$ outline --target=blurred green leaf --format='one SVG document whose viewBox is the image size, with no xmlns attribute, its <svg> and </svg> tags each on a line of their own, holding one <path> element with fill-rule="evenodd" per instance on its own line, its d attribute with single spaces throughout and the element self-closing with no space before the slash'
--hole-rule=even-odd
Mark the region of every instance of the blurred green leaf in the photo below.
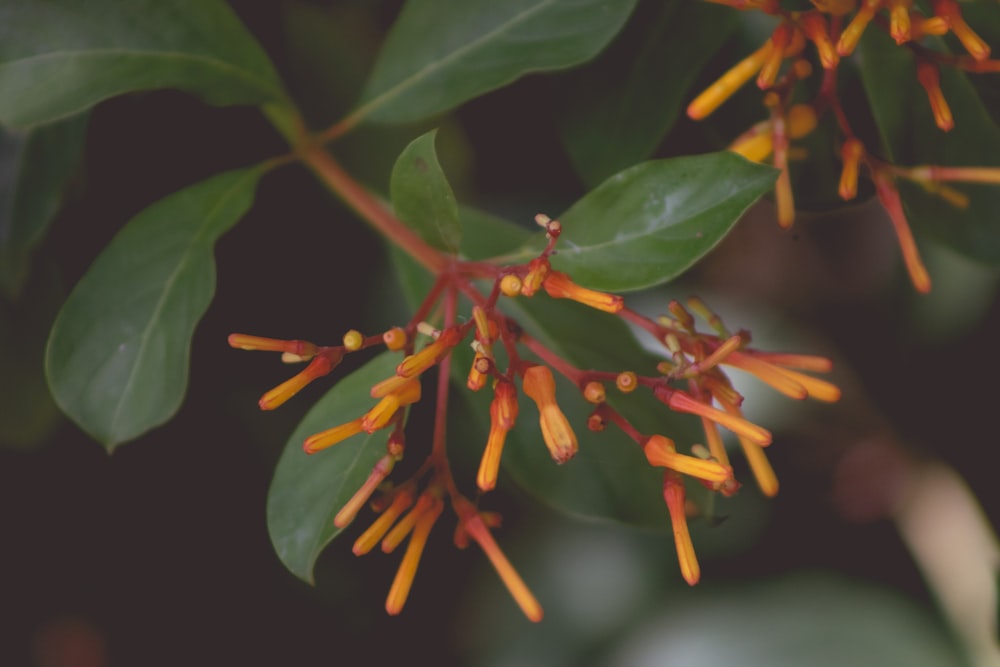
<svg viewBox="0 0 1000 667">
<path fill-rule="evenodd" d="M 41 444 L 61 420 L 60 412 L 51 397 L 45 380 L 44 359 L 46 337 L 65 294 L 56 277 L 54 267 L 41 265 L 42 270 L 33 271 L 22 292 L 22 298 L 12 303 L 0 296 L 0 406 L 0 445 L 18 448 L 27 448 Z"/>
<path fill-rule="evenodd" d="M 27 277 L 31 253 L 43 238 L 61 203 L 63 192 L 82 158 L 88 118 L 85 113 L 60 122 L 24 131 L 11 130 L 0 127 L 0 288 L 11 297 L 17 296 Z"/>
<path fill-rule="evenodd" d="M 570 67 L 595 57 L 621 28 L 634 7 L 636 0 L 506 0 L 500 3 L 489 0 L 409 0 L 390 31 L 361 98 L 360 106 L 351 115 L 352 119 L 391 123 L 411 122 L 442 112 L 480 95 L 508 84 L 528 73 Z"/>
<path fill-rule="evenodd" d="M 712 249 L 731 229 L 750 205 L 772 187 L 777 175 L 775 169 L 750 162 L 734 154 L 720 153 L 645 162 L 618 173 L 588 193 L 559 218 L 563 229 L 552 263 L 553 267 L 569 273 L 575 281 L 590 288 L 621 292 L 651 287 L 677 277 Z M 531 243 L 520 255 L 526 258 L 538 253 L 543 239 Z"/>
<path fill-rule="evenodd" d="M 139 213 L 115 236 L 76 286 L 56 319 L 48 343 L 45 365 L 50 387 L 59 407 L 82 428 L 110 450 L 169 419 L 179 407 L 186 391 L 190 342 L 195 326 L 209 305 L 215 289 L 213 243 L 250 208 L 263 168 L 253 167 L 220 174 L 168 196 Z"/>
<path fill-rule="evenodd" d="M 0 123 L 20 127 L 49 123 L 79 112 L 103 100 L 122 93 L 155 88 L 177 88 L 196 95 L 213 105 L 287 103 L 287 98 L 271 62 L 229 7 L 220 0 L 86 0 L 6 0 L 0 10 Z"/>
<path fill-rule="evenodd" d="M 608 177 L 649 157 L 678 116 L 689 89 L 701 69 L 730 35 L 738 14 L 731 9 L 687 0 L 651 0 L 641 2 L 626 27 L 602 56 L 590 64 L 572 71 L 563 78 L 557 99 L 561 109 L 560 132 L 574 166 L 588 184 L 596 185 Z"/>
<path fill-rule="evenodd" d="M 412 141 L 404 150 L 395 163 L 391 174 L 390 187 L 391 199 L 396 215 L 430 245 L 438 249 L 457 254 L 461 242 L 462 234 L 457 203 L 453 192 L 439 163 L 434 144 L 437 131 L 432 130 Z"/>
<path fill-rule="evenodd" d="M 387 353 L 375 358 L 356 371 L 336 382 L 332 389 L 311 408 L 289 439 L 276 468 L 267 498 L 267 524 L 272 543 L 283 564 L 301 580 L 314 584 L 313 567 L 321 552 L 342 531 L 333 524 L 334 516 L 362 485 L 379 459 L 385 455 L 386 433 L 359 434 L 312 456 L 303 452 L 303 442 L 310 435 L 356 419 L 373 407 L 378 399 L 371 398 L 369 391 L 375 383 L 393 375 L 401 358 L 399 354 Z"/>
<path fill-rule="evenodd" d="M 1000 130 L 986 110 L 966 74 L 949 67 L 941 67 L 941 86 L 953 114 L 955 125 L 951 131 L 943 132 L 936 127 L 926 94 L 917 81 L 914 59 L 908 50 L 898 48 L 890 38 L 879 31 L 866 31 L 860 46 L 861 74 L 880 134 L 885 158 L 900 166 L 931 165 L 1000 167 Z M 961 253 L 978 260 L 997 264 L 1000 260 L 1000 187 L 960 183 L 948 184 L 969 196 L 969 207 L 958 209 L 940 197 L 929 193 L 913 182 L 898 179 L 898 185 L 908 219 L 913 226 Z M 931 45 L 936 50 L 947 50 L 939 39 Z"/>
</svg>

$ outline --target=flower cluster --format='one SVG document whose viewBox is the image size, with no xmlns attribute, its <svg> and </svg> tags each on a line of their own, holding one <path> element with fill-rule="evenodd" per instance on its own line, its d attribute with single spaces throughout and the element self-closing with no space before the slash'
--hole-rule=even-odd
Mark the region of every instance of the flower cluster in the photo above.
<svg viewBox="0 0 1000 667">
<path fill-rule="evenodd" d="M 624 432 L 651 466 L 664 469 L 663 494 L 671 519 L 682 575 L 693 586 L 701 576 L 688 528 L 686 479 L 727 496 L 739 489 L 719 428 L 735 433 L 761 490 L 768 496 L 777 493 L 778 481 L 763 451 L 772 441 L 771 432 L 745 419 L 741 410 L 742 396 L 735 390 L 723 368 L 745 370 L 789 397 L 837 401 L 840 392 L 834 385 L 804 373 L 830 371 L 830 361 L 821 357 L 768 353 L 752 349 L 748 332 L 730 333 L 700 299 L 670 303 L 668 314 L 653 320 L 627 307 L 623 297 L 582 287 L 550 264 L 561 229 L 560 223 L 540 214 L 535 220 L 546 230 L 548 242 L 541 253 L 526 263 L 506 266 L 483 262 L 452 261 L 441 273 L 409 324 L 367 337 L 356 331 L 347 332 L 341 345 L 325 347 L 298 340 L 285 341 L 233 333 L 229 345 L 242 349 L 281 352 L 287 362 L 309 362 L 304 371 L 263 395 L 260 408 L 274 409 L 312 381 L 331 372 L 347 353 L 382 346 L 403 355 L 394 373 L 370 387 L 375 406 L 350 421 L 309 436 L 302 445 L 306 453 L 316 454 L 360 433 L 388 432 L 386 451 L 363 484 L 334 517 L 336 527 L 348 526 L 368 504 L 377 516 L 353 544 L 354 554 L 366 554 L 377 546 L 389 553 L 409 539 L 385 606 L 391 615 L 402 610 L 430 533 L 448 504 L 457 518 L 453 541 L 461 548 L 474 541 L 484 551 L 524 614 L 534 622 L 542 618 L 541 606 L 495 542 L 491 530 L 501 524 L 498 514 L 478 508 L 482 495 L 495 488 L 506 439 L 520 418 L 521 394 L 538 406 L 540 440 L 556 464 L 570 464 L 580 448 L 576 428 L 601 431 L 610 425 Z M 544 291 L 548 298 L 573 300 L 650 332 L 663 345 L 665 360 L 652 369 L 583 369 L 574 366 L 528 334 L 500 308 L 504 299 L 533 297 Z M 453 477 L 445 448 L 449 379 L 454 352 L 463 344 L 470 344 L 474 353 L 465 384 L 470 391 L 492 390 L 489 429 L 476 478 L 477 497 L 471 500 L 460 492 Z M 649 392 L 668 409 L 700 418 L 706 441 L 683 453 L 666 433 L 642 433 L 607 401 L 610 392 L 626 395 L 639 391 Z M 425 374 L 438 367 L 432 448 L 423 463 L 405 480 L 388 481 L 406 448 L 404 430 L 407 407 L 422 399 Z M 585 424 L 571 424 L 557 400 L 555 373 L 567 378 L 593 408 Z M 457 311 L 460 295 L 471 303 L 471 317 L 460 320 Z M 698 331 L 695 315 L 706 321 L 712 333 Z M 493 281 L 488 294 L 476 286 L 483 280 Z M 418 349 L 418 335 L 430 339 Z"/>
<path fill-rule="evenodd" d="M 708 0 L 743 10 L 756 10 L 775 17 L 778 23 L 762 46 L 727 71 L 689 104 L 686 114 L 695 121 L 707 117 L 752 78 L 764 93 L 763 102 L 769 111 L 768 119 L 753 126 L 732 143 L 729 149 L 756 161 L 770 160 L 780 172 L 775 191 L 778 223 L 787 229 L 794 222 L 795 210 L 788 163 L 793 152 L 789 142 L 812 133 L 821 114 L 832 113 L 839 131 L 839 153 L 843 162 L 838 193 L 844 201 L 856 198 L 861 167 L 867 171 L 895 229 L 908 273 L 916 290 L 929 292 L 931 283 L 909 226 L 896 185 L 896 178 L 909 179 L 961 209 L 968 206 L 968 197 L 946 183 L 956 181 L 1000 184 L 1000 169 L 987 167 L 899 166 L 880 158 L 858 138 L 842 108 L 837 89 L 837 71 L 842 59 L 853 54 L 863 33 L 873 27 L 884 32 L 914 58 L 917 79 L 926 93 L 937 127 L 946 132 L 954 128 L 954 118 L 940 84 L 940 67 L 951 67 L 971 73 L 1000 72 L 1000 60 L 990 59 L 991 47 L 965 22 L 957 0 L 932 0 L 932 14 L 926 15 L 910 0 L 811 0 L 815 8 L 807 11 L 786 11 L 777 0 Z M 824 76 L 813 99 L 805 104 L 792 102 L 798 83 L 813 75 L 814 68 L 805 51 L 811 43 Z M 954 34 L 968 55 L 954 55 L 933 50 L 920 43 L 924 37 Z"/>
</svg>

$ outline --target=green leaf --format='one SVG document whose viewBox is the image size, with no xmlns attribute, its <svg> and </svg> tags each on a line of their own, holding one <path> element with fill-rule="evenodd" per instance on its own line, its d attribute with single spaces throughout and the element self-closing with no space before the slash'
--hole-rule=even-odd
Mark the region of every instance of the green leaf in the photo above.
<svg viewBox="0 0 1000 667">
<path fill-rule="evenodd" d="M 0 288 L 12 297 L 19 293 L 27 277 L 31 254 L 43 238 L 61 203 L 62 196 L 82 157 L 88 117 L 85 113 L 58 123 L 25 131 L 10 130 L 0 127 Z"/>
<path fill-rule="evenodd" d="M 157 88 L 177 88 L 196 95 L 213 105 L 287 103 L 287 98 L 272 64 L 230 8 L 219 0 L 86 0 L 6 0 L 0 10 L 0 123 L 20 127 L 48 123 L 79 112 L 107 98 L 128 92 Z"/>
<path fill-rule="evenodd" d="M 584 196 L 559 218 L 563 229 L 552 263 L 553 267 L 569 273 L 574 281 L 591 288 L 617 292 L 623 292 L 655 286 L 678 276 L 711 250 L 730 230 L 749 206 L 773 186 L 777 173 L 774 169 L 750 162 L 734 154 L 720 153 L 645 162 L 618 173 Z M 522 252 L 525 258 L 537 253 L 543 241 L 539 239 Z"/>
<path fill-rule="evenodd" d="M 392 170 L 390 184 L 391 199 L 396 215 L 422 238 L 435 248 L 456 254 L 461 243 L 462 231 L 456 199 L 438 160 L 434 144 L 437 131 L 433 129 L 412 141 L 404 150 L 397 160 Z"/>
<path fill-rule="evenodd" d="M 588 184 L 595 185 L 619 171 L 648 158 L 677 118 L 690 88 L 699 72 L 732 32 L 737 14 L 728 8 L 686 0 L 650 0 L 640 3 L 627 26 L 599 59 L 566 75 L 556 99 L 561 108 L 559 130 L 573 165 Z"/>
<path fill-rule="evenodd" d="M 885 158 L 901 166 L 931 165 L 1000 167 L 1000 130 L 987 111 L 965 73 L 946 67 L 941 69 L 941 86 L 953 114 L 955 125 L 951 131 L 943 132 L 936 127 L 925 92 L 917 81 L 914 61 L 908 50 L 898 48 L 891 39 L 877 31 L 866 31 L 860 46 L 861 75 L 879 131 Z M 898 184 L 907 217 L 912 226 L 961 253 L 978 260 L 996 264 L 1000 261 L 1000 186 L 949 183 L 969 197 L 969 207 L 960 210 L 912 182 L 899 179 Z M 946 50 L 942 42 L 938 39 L 931 46 L 936 50 Z"/>
<path fill-rule="evenodd" d="M 300 579 L 313 585 L 313 567 L 320 553 L 342 530 L 333 525 L 334 516 L 366 480 L 375 464 L 385 453 L 386 433 L 358 434 L 326 450 L 308 456 L 302 449 L 303 441 L 310 435 L 358 418 L 378 402 L 370 397 L 369 390 L 374 383 L 393 375 L 401 357 L 397 354 L 386 353 L 372 360 L 358 370 L 340 380 L 306 415 L 290 438 L 276 468 L 267 498 L 267 524 L 272 543 L 283 564 Z"/>
<path fill-rule="evenodd" d="M 351 114 L 353 121 L 368 120 L 390 123 L 412 122 L 442 112 L 480 95 L 508 84 L 528 73 L 569 67 L 587 61 L 601 51 L 624 24 L 637 0 L 457 0 L 409 0 L 390 31 L 356 111 Z"/>
<path fill-rule="evenodd" d="M 46 355 L 46 370 L 52 394 L 60 408 L 88 433 L 110 450 L 169 419 L 181 404 L 187 385 L 190 340 L 195 326 L 207 308 L 215 289 L 213 248 L 216 240 L 250 208 L 263 167 L 254 167 L 220 174 L 166 197 L 138 214 L 116 235 L 73 290 L 59 314 L 51 332 Z"/>
</svg>

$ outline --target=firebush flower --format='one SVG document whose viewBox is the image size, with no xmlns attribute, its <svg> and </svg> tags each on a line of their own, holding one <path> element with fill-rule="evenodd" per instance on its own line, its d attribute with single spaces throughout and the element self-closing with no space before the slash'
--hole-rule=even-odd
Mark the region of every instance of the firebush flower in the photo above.
<svg viewBox="0 0 1000 667">
<path fill-rule="evenodd" d="M 470 391 L 492 390 L 488 430 L 476 478 L 476 490 L 482 497 L 496 487 L 505 444 L 517 428 L 519 438 L 532 431 L 556 464 L 571 465 L 581 446 L 574 427 L 557 400 L 557 374 L 578 390 L 578 396 L 561 395 L 562 402 L 576 401 L 592 410 L 584 425 L 596 433 L 614 425 L 635 444 L 637 460 L 664 470 L 663 501 L 667 504 L 682 577 L 693 586 L 701 575 L 687 521 L 696 504 L 684 487 L 688 483 L 728 497 L 739 490 L 721 432 L 731 432 L 739 442 L 763 494 L 777 493 L 777 478 L 763 451 L 775 438 L 769 430 L 746 419 L 741 412 L 742 397 L 733 387 L 725 371 L 732 368 L 749 373 L 792 399 L 838 400 L 838 388 L 810 374 L 830 371 L 831 363 L 822 357 L 764 352 L 751 348 L 748 332 L 729 333 L 719 317 L 697 298 L 668 304 L 669 314 L 653 320 L 629 308 L 623 297 L 583 287 L 550 265 L 561 230 L 560 223 L 540 214 L 535 220 L 545 229 L 548 244 L 539 255 L 522 264 L 485 269 L 482 263 L 456 263 L 445 276 L 452 286 L 432 290 L 413 321 L 367 337 L 352 329 L 339 346 L 325 347 L 304 341 L 286 341 L 235 334 L 229 340 L 234 348 L 281 352 L 287 361 L 311 361 L 304 372 L 265 395 L 260 407 L 268 409 L 291 398 L 302 386 L 331 371 L 344 355 L 379 346 L 402 355 L 394 374 L 375 383 L 368 392 L 375 405 L 351 420 L 307 436 L 302 447 L 307 454 L 316 455 L 358 435 L 386 432 L 386 451 L 333 519 L 334 526 L 347 529 L 370 506 L 376 516 L 354 541 L 353 553 L 364 556 L 378 546 L 387 554 L 407 543 L 384 606 L 389 614 L 399 614 L 408 599 L 428 540 L 449 504 L 457 520 L 453 537 L 457 547 L 478 543 L 527 619 L 538 622 L 543 616 L 542 607 L 500 549 L 491 531 L 500 525 L 500 517 L 462 494 L 452 474 L 445 445 L 451 359 L 466 341 L 472 348 L 472 364 L 463 386 Z M 663 344 L 665 360 L 649 369 L 580 369 L 526 333 L 498 307 L 500 299 L 525 298 L 569 299 L 648 331 Z M 700 418 L 707 446 L 693 442 L 685 452 L 667 433 L 643 434 L 609 403 L 609 392 L 624 401 L 647 391 L 668 410 Z M 437 367 L 432 446 L 427 458 L 408 478 L 393 481 L 397 463 L 406 455 L 406 418 L 409 407 L 425 398 L 423 384 Z M 520 395 L 532 401 L 539 414 L 537 430 L 522 422 Z M 456 311 L 458 291 L 473 301 L 471 316 L 460 321 Z M 421 319 L 440 303 L 444 321 L 439 327 Z M 484 295 L 471 280 L 493 277 L 493 289 Z M 712 332 L 698 330 L 702 319 Z"/>
</svg>

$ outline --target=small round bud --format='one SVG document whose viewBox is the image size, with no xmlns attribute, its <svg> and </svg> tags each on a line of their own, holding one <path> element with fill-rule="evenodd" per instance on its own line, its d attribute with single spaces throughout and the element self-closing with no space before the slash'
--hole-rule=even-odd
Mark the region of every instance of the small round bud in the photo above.
<svg viewBox="0 0 1000 667">
<path fill-rule="evenodd" d="M 599 432 L 604 430 L 606 426 L 606 421 L 602 415 L 596 412 L 588 416 L 587 425 L 588 429 L 594 432 Z"/>
<path fill-rule="evenodd" d="M 382 338 L 387 348 L 391 351 L 397 351 L 403 348 L 407 342 L 407 336 L 404 330 L 399 327 L 394 327 L 384 332 Z"/>
<path fill-rule="evenodd" d="M 616 387 L 623 393 L 629 393 L 635 390 L 638 386 L 638 380 L 636 374 L 630 371 L 626 371 L 619 374 L 616 379 Z"/>
<path fill-rule="evenodd" d="M 397 461 L 403 458 L 405 447 L 405 438 L 402 432 L 394 431 L 389 438 L 387 444 L 387 454 L 393 459 Z"/>
<path fill-rule="evenodd" d="M 520 294 L 522 286 L 522 281 L 517 275 L 509 274 L 503 277 L 500 282 L 500 290 L 505 296 L 514 297 Z"/>
<path fill-rule="evenodd" d="M 346 350 L 350 352 L 356 351 L 360 349 L 364 341 L 364 336 L 358 331 L 353 329 L 344 334 L 343 339 L 343 344 Z"/>
<path fill-rule="evenodd" d="M 602 383 L 595 381 L 591 381 L 586 384 L 583 391 L 584 399 L 593 404 L 598 404 L 603 403 L 606 399 L 606 394 L 604 385 Z"/>
</svg>

